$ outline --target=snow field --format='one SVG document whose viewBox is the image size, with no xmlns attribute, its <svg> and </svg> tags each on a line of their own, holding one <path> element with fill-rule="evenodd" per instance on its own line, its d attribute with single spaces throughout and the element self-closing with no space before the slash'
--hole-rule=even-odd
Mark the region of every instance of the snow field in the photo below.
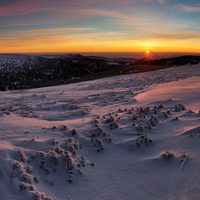
<svg viewBox="0 0 200 200">
<path fill-rule="evenodd" d="M 0 199 L 5 200 L 9 199 L 32 200 L 101 199 L 149 199 L 198 199 L 200 193 L 199 182 L 200 178 L 199 167 L 200 161 L 199 157 L 200 129 L 199 122 L 200 118 L 199 111 L 200 107 L 199 98 L 200 79 L 199 74 L 199 65 L 194 66 L 185 66 L 152 72 L 120 76 L 73 84 L 36 89 L 0 92 L 0 166 L 1 186 Z"/>
</svg>

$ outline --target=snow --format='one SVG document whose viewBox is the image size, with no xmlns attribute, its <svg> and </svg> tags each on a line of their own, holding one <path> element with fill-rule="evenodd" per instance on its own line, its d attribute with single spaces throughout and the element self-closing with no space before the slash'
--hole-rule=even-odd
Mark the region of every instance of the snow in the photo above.
<svg viewBox="0 0 200 200">
<path fill-rule="evenodd" d="M 63 55 L 60 54 L 56 55 L 43 55 L 39 56 L 42 58 L 49 59 L 64 58 L 71 57 L 70 54 L 65 54 Z"/>
<path fill-rule="evenodd" d="M 0 92 L 0 200 L 14 199 L 19 200 L 46 199 L 63 200 L 89 199 L 96 200 L 103 199 L 128 200 L 132 199 L 149 200 L 161 199 L 192 200 L 199 199 L 200 191 L 200 175 L 199 170 L 200 160 L 199 156 L 200 140 L 200 117 L 199 113 L 200 107 L 200 65 L 189 65 L 150 72 L 125 75 L 85 82 L 35 89 Z"/>
<path fill-rule="evenodd" d="M 109 65 L 119 65 L 119 63 L 113 62 L 108 62 Z"/>
</svg>

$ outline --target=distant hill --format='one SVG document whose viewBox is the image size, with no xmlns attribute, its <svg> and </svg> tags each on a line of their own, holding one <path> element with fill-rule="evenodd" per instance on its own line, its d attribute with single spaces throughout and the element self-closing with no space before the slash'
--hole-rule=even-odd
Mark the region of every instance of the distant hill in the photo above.
<svg viewBox="0 0 200 200">
<path fill-rule="evenodd" d="M 152 60 L 148 59 L 120 58 L 111 58 L 92 56 L 83 56 L 79 54 L 51 55 L 45 55 L 35 56 L 19 54 L 0 54 L 0 90 L 4 90 L 9 89 L 9 90 L 33 88 L 56 85 L 96 79 L 111 76 L 134 73 L 150 71 L 162 69 L 167 67 L 184 65 L 189 64 L 196 64 L 200 62 L 200 56 L 184 56 L 172 58 Z"/>
</svg>

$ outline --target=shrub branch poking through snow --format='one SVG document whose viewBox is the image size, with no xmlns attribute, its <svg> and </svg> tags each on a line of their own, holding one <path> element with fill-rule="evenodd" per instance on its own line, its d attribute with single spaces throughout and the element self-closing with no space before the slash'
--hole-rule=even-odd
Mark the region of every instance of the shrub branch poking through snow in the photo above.
<svg viewBox="0 0 200 200">
<path fill-rule="evenodd" d="M 188 160 L 189 156 L 188 155 L 184 153 L 184 155 L 182 157 L 181 161 L 180 170 L 183 170 Z"/>
<path fill-rule="evenodd" d="M 181 162 L 185 162 L 185 161 L 188 157 L 189 156 L 184 153 L 183 158 L 182 157 Z"/>
<path fill-rule="evenodd" d="M 136 140 L 136 146 L 138 147 L 142 146 L 141 145 L 139 140 Z"/>
<path fill-rule="evenodd" d="M 72 183 L 73 181 L 73 174 L 69 174 L 69 178 L 68 181 Z"/>
</svg>

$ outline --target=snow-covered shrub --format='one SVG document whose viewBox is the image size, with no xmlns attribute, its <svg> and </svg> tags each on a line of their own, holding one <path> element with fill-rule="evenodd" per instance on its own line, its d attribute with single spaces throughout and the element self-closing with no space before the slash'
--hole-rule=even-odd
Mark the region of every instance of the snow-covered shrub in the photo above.
<svg viewBox="0 0 200 200">
<path fill-rule="evenodd" d="M 75 129 L 72 129 L 71 134 L 73 135 L 77 135 L 78 133 L 77 129 L 73 128 Z"/>
<path fill-rule="evenodd" d="M 134 120 L 138 119 L 138 117 L 135 113 L 132 117 L 133 121 Z"/>
<path fill-rule="evenodd" d="M 182 104 L 178 104 L 174 106 L 176 107 L 174 108 L 176 112 L 178 112 L 182 110 L 186 110 L 186 109 Z"/>
<path fill-rule="evenodd" d="M 85 115 L 89 113 L 90 112 L 89 109 L 82 109 L 81 112 L 82 115 Z"/>
<path fill-rule="evenodd" d="M 22 163 L 17 161 L 13 163 L 12 164 L 11 168 L 12 170 L 16 170 L 21 173 L 22 173 L 24 167 Z"/>
<path fill-rule="evenodd" d="M 70 110 L 77 109 L 79 108 L 79 106 L 74 104 L 70 104 L 69 106 Z"/>
<path fill-rule="evenodd" d="M 21 175 L 23 179 L 26 183 L 32 183 L 32 181 L 31 177 L 28 173 L 24 173 Z"/>
<path fill-rule="evenodd" d="M 55 151 L 52 151 L 49 153 L 50 157 L 50 161 L 57 165 L 58 163 L 57 155 Z"/>
<path fill-rule="evenodd" d="M 106 119 L 107 124 L 108 123 L 110 123 L 116 120 L 114 118 L 113 116 L 110 116 L 110 117 Z"/>
<path fill-rule="evenodd" d="M 63 127 L 58 130 L 61 131 L 68 130 L 68 127 L 66 125 L 62 125 L 62 126 Z"/>
<path fill-rule="evenodd" d="M 37 193 L 33 193 L 32 198 L 32 200 L 42 200 L 41 196 L 39 192 L 35 192 Z"/>
<path fill-rule="evenodd" d="M 33 173 L 33 167 L 31 166 L 27 166 L 25 167 L 26 173 L 31 174 Z"/>
<path fill-rule="evenodd" d="M 26 158 L 25 154 L 22 150 L 18 150 L 17 152 L 19 155 L 22 162 L 25 162 Z"/>
<path fill-rule="evenodd" d="M 99 120 L 95 119 L 97 120 L 94 120 L 94 123 L 96 127 L 98 127 L 100 123 Z"/>
<path fill-rule="evenodd" d="M 35 183 L 39 183 L 39 178 L 38 177 L 34 177 L 33 180 Z"/>
<path fill-rule="evenodd" d="M 47 195 L 44 193 L 38 192 L 34 192 L 32 195 L 32 200 L 53 200 L 53 198 L 49 196 L 45 196 Z"/>
<path fill-rule="evenodd" d="M 154 122 L 158 123 L 159 121 L 159 119 L 155 116 L 152 115 L 150 118 L 150 122 L 152 123 L 156 123 Z"/>
<path fill-rule="evenodd" d="M 139 147 L 141 146 L 140 141 L 136 140 L 136 146 Z"/>
<path fill-rule="evenodd" d="M 54 139 L 53 137 L 52 144 L 55 145 L 59 144 L 59 139 L 58 141 L 55 137 Z"/>
<path fill-rule="evenodd" d="M 49 174 L 51 172 L 51 168 L 46 165 L 43 167 L 46 173 Z"/>
<path fill-rule="evenodd" d="M 142 123 L 140 123 L 137 127 L 136 131 L 137 130 L 138 131 L 142 131 L 144 129 L 145 125 Z"/>
<path fill-rule="evenodd" d="M 188 157 L 189 156 L 184 153 L 183 158 L 182 156 L 181 162 L 185 162 L 185 161 Z"/>
<path fill-rule="evenodd" d="M 18 185 L 18 186 L 20 190 L 26 190 L 27 188 L 27 184 L 23 182 L 20 182 Z"/>
<path fill-rule="evenodd" d="M 110 128 L 110 129 L 119 128 L 119 123 L 116 121 L 114 121 L 109 124 Z"/>
<path fill-rule="evenodd" d="M 157 108 L 160 109 L 162 109 L 166 107 L 162 104 L 159 104 Z"/>
<path fill-rule="evenodd" d="M 36 189 L 34 185 L 30 185 L 26 188 L 30 191 L 36 191 Z"/>
<path fill-rule="evenodd" d="M 167 159 L 172 158 L 174 155 L 173 151 L 168 150 L 162 153 L 162 158 Z"/>
</svg>

